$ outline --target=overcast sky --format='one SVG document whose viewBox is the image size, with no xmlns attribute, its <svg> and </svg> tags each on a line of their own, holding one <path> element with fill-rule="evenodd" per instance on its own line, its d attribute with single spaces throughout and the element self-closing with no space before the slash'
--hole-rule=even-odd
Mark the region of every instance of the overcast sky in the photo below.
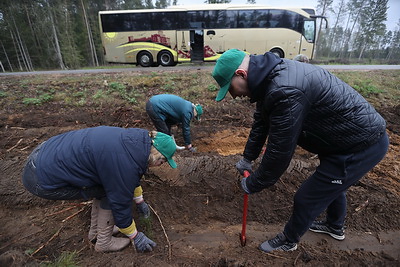
<svg viewBox="0 0 400 267">
<path fill-rule="evenodd" d="M 283 6 L 290 7 L 288 6 L 297 7 L 311 7 L 316 8 L 318 1 L 316 0 L 256 0 L 256 4 L 260 5 L 279 6 Z M 400 17 L 400 0 L 389 0 L 388 5 L 389 7 L 388 12 L 387 29 L 394 30 Z M 204 0 L 177 0 L 178 5 L 197 5 L 204 4 Z M 248 0 L 232 0 L 230 4 L 245 4 Z M 339 0 L 334 0 L 333 6 L 336 6 Z"/>
</svg>

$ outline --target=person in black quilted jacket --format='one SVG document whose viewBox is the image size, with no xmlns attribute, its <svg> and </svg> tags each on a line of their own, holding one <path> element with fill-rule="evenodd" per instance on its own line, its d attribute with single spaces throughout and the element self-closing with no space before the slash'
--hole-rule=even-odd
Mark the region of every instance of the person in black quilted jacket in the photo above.
<svg viewBox="0 0 400 267">
<path fill-rule="evenodd" d="M 319 67 L 292 60 L 282 59 L 268 52 L 263 55 L 249 55 L 237 49 L 227 50 L 218 60 L 212 74 L 220 86 L 216 101 L 224 100 L 228 90 L 232 97 L 248 97 L 251 103 L 256 102 L 253 125 L 244 150 L 243 157 L 235 166 L 243 175 L 244 169 L 251 172 L 250 177 L 241 179 L 240 183 L 243 190 L 248 194 L 256 193 L 275 184 L 287 168 L 298 145 L 307 150 L 318 155 L 320 163 L 313 174 L 303 183 L 295 194 L 292 214 L 283 231 L 273 238 L 262 243 L 259 248 L 267 253 L 276 250 L 290 251 L 297 249 L 297 244 L 308 229 L 315 232 L 327 234 L 338 240 L 344 240 L 344 227 L 346 212 L 346 191 L 382 160 L 388 149 L 389 141 L 386 131 L 386 122 L 378 112 L 353 88 L 329 72 Z M 252 172 L 252 162 L 258 158 L 263 147 L 267 141 L 266 148 L 259 167 Z M 322 221 L 315 221 L 318 216 L 326 210 L 326 219 Z"/>
</svg>

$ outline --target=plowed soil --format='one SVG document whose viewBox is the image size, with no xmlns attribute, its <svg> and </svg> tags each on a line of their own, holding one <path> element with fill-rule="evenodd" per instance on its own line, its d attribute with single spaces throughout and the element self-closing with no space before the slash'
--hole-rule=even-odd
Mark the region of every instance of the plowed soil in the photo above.
<svg viewBox="0 0 400 267">
<path fill-rule="evenodd" d="M 54 103 L 38 106 L 18 105 L 18 109 L 9 102 L 0 111 L 0 266 L 35 266 L 41 263 L 53 262 L 64 252 L 76 252 L 79 266 L 400 266 L 400 246 L 400 105 L 388 103 L 377 108 L 387 121 L 390 140 L 389 152 L 383 161 L 348 191 L 348 214 L 346 224 L 346 239 L 342 241 L 333 240 L 329 236 L 308 232 L 299 244 L 299 249 L 293 252 L 263 253 L 256 248 L 259 244 L 282 230 L 291 213 L 293 197 L 298 187 L 315 169 L 318 164 L 318 157 L 298 148 L 290 166 L 275 186 L 250 196 L 247 232 L 247 243 L 245 247 L 240 246 L 239 235 L 241 228 L 243 194 L 237 183 L 239 175 L 234 166 L 243 150 L 251 126 L 253 106 L 244 101 L 240 100 L 205 106 L 205 113 L 201 121 L 192 124 L 193 145 L 197 147 L 196 154 L 186 151 L 178 152 L 175 157 L 180 168 L 173 170 L 167 166 L 151 168 L 142 180 L 145 198 L 153 210 L 151 225 L 138 222 L 139 230 L 143 231 L 158 244 L 152 253 L 136 253 L 131 246 L 120 252 L 99 254 L 87 240 L 91 203 L 76 201 L 49 201 L 33 196 L 24 189 L 21 182 L 21 174 L 26 158 L 37 144 L 55 135 L 71 130 L 102 125 L 153 129 L 144 109 L 140 111 L 127 108 L 112 108 L 105 105 L 96 108 L 77 106 L 73 108 Z M 18 78 L 0 77 L 2 88 L 13 86 L 17 89 L 19 82 Z M 175 129 L 178 144 L 183 145 L 179 129 Z M 132 217 L 138 219 L 135 212 Z"/>
</svg>

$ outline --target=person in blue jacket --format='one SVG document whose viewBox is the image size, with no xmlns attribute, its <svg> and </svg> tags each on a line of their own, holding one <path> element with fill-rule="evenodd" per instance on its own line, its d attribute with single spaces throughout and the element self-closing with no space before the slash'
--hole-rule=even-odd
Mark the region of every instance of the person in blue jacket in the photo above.
<svg viewBox="0 0 400 267">
<path fill-rule="evenodd" d="M 122 250 L 132 242 L 139 252 L 150 251 L 157 245 L 142 233 L 137 231 L 135 223 L 132 217 L 132 201 L 139 203 L 138 208 L 144 214 L 149 215 L 149 208 L 141 195 L 140 179 L 149 167 L 158 166 L 167 161 L 172 168 L 178 167 L 172 157 L 176 150 L 176 144 L 172 137 L 163 133 L 154 131 L 150 132 L 144 129 L 101 126 L 67 132 L 53 137 L 36 147 L 28 158 L 24 170 L 22 180 L 26 189 L 33 194 L 42 198 L 53 200 L 94 199 L 92 207 L 91 220 L 89 239 L 96 239 L 95 250 L 101 252 Z M 130 239 L 112 237 L 114 225 Z"/>
<path fill-rule="evenodd" d="M 220 86 L 216 101 L 222 101 L 228 92 L 234 97 L 248 97 L 251 103 L 256 103 L 253 124 L 244 150 L 243 158 L 235 165 L 242 175 L 245 170 L 252 171 L 252 161 L 258 158 L 266 141 L 266 148 L 259 166 L 248 178 L 241 179 L 240 184 L 245 193 L 256 193 L 275 184 L 287 168 L 298 145 L 307 150 L 318 155 L 320 163 L 313 174 L 303 183 L 295 194 L 292 214 L 283 231 L 273 238 L 262 243 L 259 247 L 262 251 L 269 252 L 276 250 L 290 251 L 295 250 L 300 239 L 308 229 L 315 232 L 329 235 L 338 240 L 344 240 L 344 225 L 346 213 L 346 191 L 382 160 L 388 149 L 389 142 L 386 130 L 386 122 L 378 112 L 353 88 L 329 72 L 319 67 L 292 60 L 282 59 L 268 52 L 263 55 L 249 55 L 237 49 L 232 49 L 225 52 L 218 60 L 212 74 Z M 314 220 L 326 209 L 326 218 L 322 221 Z"/>
<path fill-rule="evenodd" d="M 204 113 L 201 104 L 194 104 L 178 96 L 169 94 L 161 94 L 150 97 L 146 104 L 146 111 L 157 130 L 158 131 L 166 134 L 171 135 L 171 126 L 181 124 L 183 137 L 184 138 L 185 148 L 194 153 L 195 149 L 192 145 L 190 127 L 190 123 L 192 119 L 200 120 L 200 116 Z"/>
</svg>

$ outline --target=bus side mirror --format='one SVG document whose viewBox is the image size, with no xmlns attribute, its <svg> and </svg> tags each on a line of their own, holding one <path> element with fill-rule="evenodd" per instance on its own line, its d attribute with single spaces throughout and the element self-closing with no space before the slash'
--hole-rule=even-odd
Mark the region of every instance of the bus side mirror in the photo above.
<svg viewBox="0 0 400 267">
<path fill-rule="evenodd" d="M 318 19 L 319 18 L 323 20 L 324 20 L 326 25 L 325 24 L 325 29 L 329 28 L 328 27 L 328 22 L 327 17 L 319 15 L 311 15 L 310 18 Z"/>
</svg>

